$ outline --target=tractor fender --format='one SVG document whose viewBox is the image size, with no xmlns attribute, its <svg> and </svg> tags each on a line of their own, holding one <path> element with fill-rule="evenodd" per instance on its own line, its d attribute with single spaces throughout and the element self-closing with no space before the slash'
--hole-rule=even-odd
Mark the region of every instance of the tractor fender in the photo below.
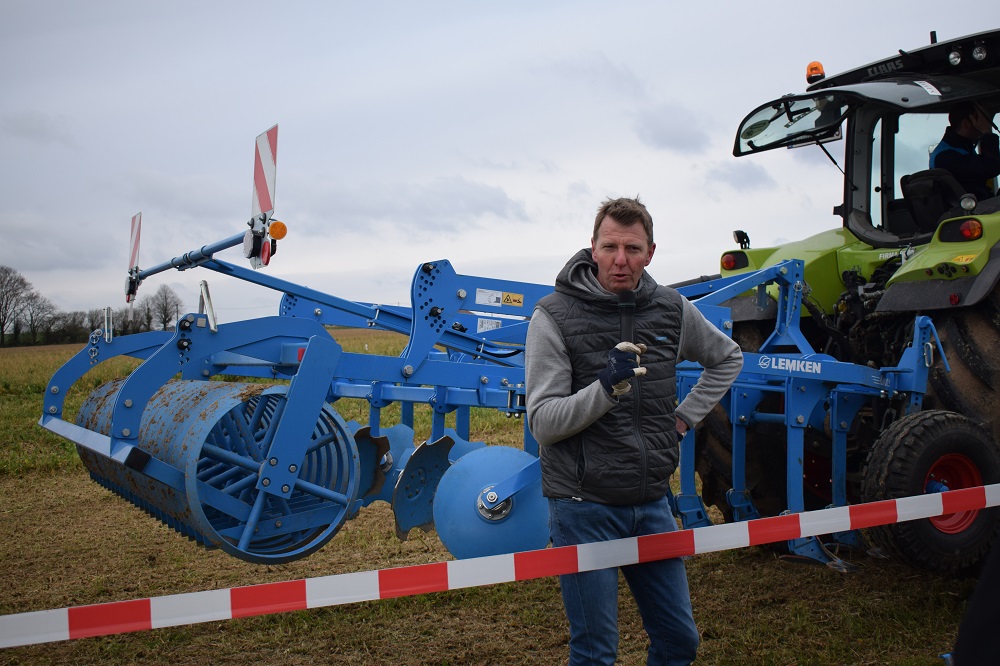
<svg viewBox="0 0 1000 666">
<path fill-rule="evenodd" d="M 971 306 L 983 300 L 994 288 L 1000 280 L 1000 241 L 991 248 L 986 267 L 976 276 L 955 279 L 896 283 L 888 286 L 876 309 L 877 312 L 900 312 L 937 310 Z"/>
</svg>

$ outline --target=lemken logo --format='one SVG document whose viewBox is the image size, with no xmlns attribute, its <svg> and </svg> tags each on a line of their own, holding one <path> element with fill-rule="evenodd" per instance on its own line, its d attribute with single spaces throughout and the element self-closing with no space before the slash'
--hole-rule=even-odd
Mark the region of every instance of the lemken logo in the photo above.
<svg viewBox="0 0 1000 666">
<path fill-rule="evenodd" d="M 819 374 L 822 369 L 822 363 L 815 361 L 810 361 L 799 359 L 780 357 L 761 356 L 758 361 L 758 364 L 761 369 L 784 370 L 794 372 L 802 372 L 814 374 Z"/>
<path fill-rule="evenodd" d="M 897 59 L 897 60 L 877 65 L 878 66 L 869 67 L 867 71 L 869 76 L 884 75 L 899 70 L 903 70 L 903 64 L 901 59 Z"/>
</svg>

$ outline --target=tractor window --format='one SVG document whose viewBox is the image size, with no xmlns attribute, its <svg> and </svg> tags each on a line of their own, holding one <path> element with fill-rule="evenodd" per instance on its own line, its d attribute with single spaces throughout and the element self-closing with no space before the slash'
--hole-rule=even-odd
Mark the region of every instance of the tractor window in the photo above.
<svg viewBox="0 0 1000 666">
<path fill-rule="evenodd" d="M 899 117 L 899 130 L 896 135 L 895 152 L 894 184 L 898 188 L 901 176 L 928 169 L 930 154 L 941 139 L 948 124 L 946 112 L 937 114 L 909 114 Z"/>
<path fill-rule="evenodd" d="M 872 157 L 872 185 L 880 195 L 882 206 L 872 205 L 872 226 L 903 237 L 914 235 L 921 231 L 902 198 L 899 182 L 903 176 L 929 169 L 929 155 L 940 140 L 948 123 L 946 113 L 916 113 L 880 119 L 873 132 L 874 151 Z"/>
<path fill-rule="evenodd" d="M 739 130 L 734 155 L 740 155 L 781 147 L 807 144 L 839 138 L 839 128 L 849 109 L 848 97 L 837 94 L 817 94 L 801 97 L 785 97 L 760 107 L 745 118 Z"/>
<path fill-rule="evenodd" d="M 875 192 L 872 196 L 870 210 L 871 224 L 878 229 L 884 229 L 882 211 L 885 204 L 875 203 L 881 201 L 878 193 L 882 192 L 882 148 L 882 132 L 883 122 L 879 118 L 872 132 L 872 169 L 870 182 Z M 891 198 L 891 194 L 885 192 L 883 198 Z"/>
</svg>

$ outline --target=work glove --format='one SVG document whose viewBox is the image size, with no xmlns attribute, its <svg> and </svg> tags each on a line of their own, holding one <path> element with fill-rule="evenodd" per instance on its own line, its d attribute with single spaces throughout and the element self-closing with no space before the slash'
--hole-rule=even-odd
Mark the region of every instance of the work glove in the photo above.
<svg viewBox="0 0 1000 666">
<path fill-rule="evenodd" d="M 646 374 L 646 368 L 639 366 L 639 355 L 646 351 L 646 345 L 627 342 L 620 342 L 610 351 L 607 366 L 598 373 L 598 378 L 605 390 L 610 396 L 615 397 L 628 393 L 631 389 L 631 379 Z"/>
</svg>

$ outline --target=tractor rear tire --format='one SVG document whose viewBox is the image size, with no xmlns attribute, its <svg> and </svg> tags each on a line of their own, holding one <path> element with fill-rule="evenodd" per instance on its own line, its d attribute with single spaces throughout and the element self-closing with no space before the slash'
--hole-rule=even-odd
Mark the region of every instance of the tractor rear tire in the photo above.
<svg viewBox="0 0 1000 666">
<path fill-rule="evenodd" d="M 727 491 L 733 487 L 732 472 L 732 428 L 726 409 L 719 403 L 704 419 L 696 431 L 696 470 L 702 482 L 701 494 L 706 506 L 715 506 L 727 522 L 733 522 L 733 514 L 726 497 Z M 758 430 L 747 434 L 745 486 L 750 493 L 755 507 L 762 517 L 777 515 L 787 508 L 786 493 L 784 433 L 762 432 Z M 733 338 L 744 352 L 757 352 L 767 338 L 774 325 L 772 321 L 737 322 L 733 330 Z"/>
<path fill-rule="evenodd" d="M 995 289 L 988 297 L 974 306 L 957 309 L 948 313 L 933 313 L 933 319 L 943 347 L 947 354 L 950 371 L 945 369 L 943 361 L 938 358 L 930 374 L 928 392 L 924 401 L 924 409 L 943 409 L 960 413 L 988 427 L 996 440 L 1000 441 L 1000 421 L 996 407 L 1000 381 L 1000 289 Z"/>
<path fill-rule="evenodd" d="M 862 497 L 866 502 L 920 495 L 937 491 L 934 482 L 953 490 L 1000 482 L 1000 449 L 987 429 L 961 414 L 940 410 L 928 410 L 902 417 L 886 429 L 871 449 L 863 472 Z M 985 558 L 992 542 L 1000 530 L 1000 513 L 995 509 L 985 509 L 870 528 L 867 533 L 873 544 L 888 554 L 914 567 L 935 572 L 956 575 L 974 574 Z"/>
</svg>

